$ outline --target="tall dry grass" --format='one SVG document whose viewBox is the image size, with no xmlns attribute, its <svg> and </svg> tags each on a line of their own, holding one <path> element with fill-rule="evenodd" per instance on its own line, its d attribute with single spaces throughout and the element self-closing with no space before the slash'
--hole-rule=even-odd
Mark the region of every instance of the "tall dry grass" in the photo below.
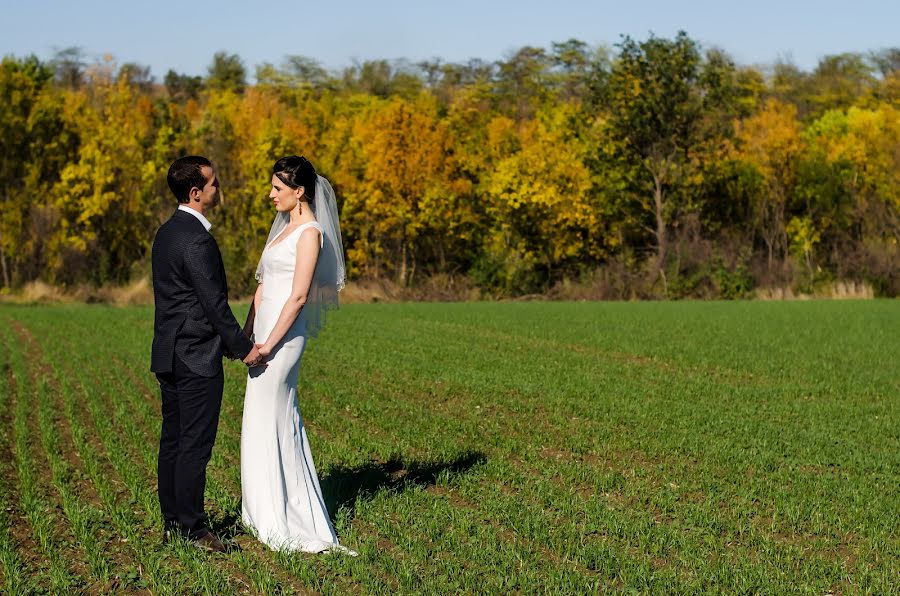
<svg viewBox="0 0 900 596">
<path fill-rule="evenodd" d="M 755 292 L 754 298 L 760 300 L 795 300 L 828 299 L 840 300 L 849 299 L 873 299 L 875 295 L 874 288 L 866 282 L 848 281 L 837 281 L 816 289 L 811 293 L 796 292 L 789 286 L 758 288 Z"/>
<path fill-rule="evenodd" d="M 415 301 L 449 302 L 490 300 L 491 296 L 482 292 L 465 279 L 441 274 L 428 279 L 414 287 L 403 287 L 389 280 L 358 280 L 349 282 L 340 295 L 343 304 Z M 97 303 L 121 306 L 153 305 L 152 287 L 148 278 L 144 277 L 126 285 L 95 288 L 87 286 L 63 288 L 38 281 L 28 283 L 17 293 L 0 295 L 0 301 L 16 303 Z M 617 276 L 610 279 L 601 272 L 582 282 L 567 279 L 557 284 L 545 294 L 533 294 L 515 299 L 578 301 L 633 300 L 649 297 L 648 292 L 636 292 L 636 282 L 625 284 Z M 873 299 L 875 295 L 873 286 L 865 282 L 843 280 L 820 287 L 811 293 L 796 292 L 790 285 L 757 288 L 752 295 L 752 300 Z M 233 302 L 249 302 L 253 296 L 232 297 Z"/>
<path fill-rule="evenodd" d="M 85 285 L 69 288 L 54 286 L 41 281 L 28 282 L 19 292 L 2 295 L 2 301 L 7 302 L 26 304 L 45 303 L 96 303 L 126 306 L 146 305 L 153 304 L 153 292 L 149 279 L 142 278 L 123 286 L 107 286 L 98 288 Z"/>
</svg>

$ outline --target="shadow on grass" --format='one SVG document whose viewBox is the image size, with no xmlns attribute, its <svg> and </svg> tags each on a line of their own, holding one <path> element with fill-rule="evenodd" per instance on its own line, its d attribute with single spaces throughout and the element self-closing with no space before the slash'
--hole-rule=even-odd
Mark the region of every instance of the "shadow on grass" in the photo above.
<svg viewBox="0 0 900 596">
<path fill-rule="evenodd" d="M 409 486 L 418 486 L 424 488 L 436 485 L 439 477 L 445 474 L 450 478 L 468 472 L 471 468 L 485 463 L 488 459 L 482 452 L 468 451 L 448 460 L 415 461 L 406 459 L 399 455 L 395 455 L 385 462 L 374 461 L 352 467 L 334 466 L 319 480 L 332 523 L 336 521 L 338 509 L 347 508 L 352 519 L 357 502 L 369 499 L 382 490 L 393 490 L 400 491 Z M 247 533 L 241 522 L 241 506 L 239 501 L 226 510 L 210 510 L 209 523 L 210 529 L 221 539 L 234 548 L 238 548 L 232 543 L 236 537 Z"/>
<path fill-rule="evenodd" d="M 331 468 L 320 480 L 327 507 L 333 522 L 337 511 L 342 508 L 348 508 L 351 518 L 354 514 L 357 501 L 369 499 L 382 490 L 401 490 L 409 486 L 417 486 L 425 488 L 435 485 L 442 473 L 451 477 L 465 473 L 474 467 L 485 463 L 487 459 L 483 453 L 475 451 L 467 451 L 450 460 L 414 461 L 395 455 L 385 462 L 374 461 L 353 467 L 337 466 Z"/>
</svg>

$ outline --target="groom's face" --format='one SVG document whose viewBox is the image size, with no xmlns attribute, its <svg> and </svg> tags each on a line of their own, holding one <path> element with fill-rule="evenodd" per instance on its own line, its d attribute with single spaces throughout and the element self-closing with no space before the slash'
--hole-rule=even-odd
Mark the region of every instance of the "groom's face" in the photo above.
<svg viewBox="0 0 900 596">
<path fill-rule="evenodd" d="M 203 166 L 201 170 L 207 182 L 197 195 L 197 199 L 204 210 L 214 207 L 219 204 L 219 183 L 214 169 L 208 166 Z"/>
</svg>

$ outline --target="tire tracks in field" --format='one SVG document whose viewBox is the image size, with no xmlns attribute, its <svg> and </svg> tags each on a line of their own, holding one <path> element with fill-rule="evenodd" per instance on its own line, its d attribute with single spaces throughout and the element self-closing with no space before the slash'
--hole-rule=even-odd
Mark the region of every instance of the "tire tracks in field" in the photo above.
<svg viewBox="0 0 900 596">
<path fill-rule="evenodd" d="M 90 365 L 80 361 L 81 368 L 74 368 L 80 353 L 56 327 L 53 331 L 59 348 L 65 354 L 74 355 L 73 359 L 57 358 L 69 378 L 76 379 L 87 406 L 79 411 L 82 426 L 96 454 L 95 459 L 104 469 L 102 476 L 94 475 L 93 481 L 105 483 L 106 490 L 96 484 L 97 491 L 106 493 L 106 510 L 122 537 L 122 541 L 139 563 L 139 571 L 149 579 L 151 586 L 164 593 L 170 593 L 179 586 L 190 585 L 197 576 L 200 553 L 193 554 L 188 558 L 165 548 L 158 542 L 162 532 L 147 520 L 154 519 L 158 512 L 149 503 L 144 487 L 135 485 L 133 481 L 136 470 L 133 462 L 141 461 L 129 441 L 121 441 L 121 434 L 116 441 L 106 436 L 119 417 L 111 403 L 108 390 L 95 391 L 103 386 L 102 379 L 94 376 L 86 384 L 84 377 Z M 98 415 L 105 414 L 102 425 L 107 431 L 101 431 Z M 232 583 L 232 590 L 237 594 L 239 583 Z M 98 392 L 104 397 L 96 398 Z M 110 491 L 115 486 L 114 496 Z M 144 509 L 136 512 L 135 507 Z"/>
<path fill-rule="evenodd" d="M 434 498 L 445 500 L 456 508 L 472 512 L 489 525 L 498 538 L 514 546 L 518 544 L 527 552 L 531 553 L 533 563 L 539 566 L 545 561 L 560 569 L 569 569 L 578 573 L 589 580 L 596 580 L 600 577 L 593 571 L 585 567 L 576 561 L 562 557 L 553 551 L 514 531 L 489 516 L 479 505 L 460 494 L 453 488 L 446 488 L 436 484 L 429 484 L 424 490 Z M 366 435 L 387 437 L 393 434 L 390 429 L 383 428 L 373 421 L 356 414 L 345 412 L 345 417 L 351 419 L 357 425 L 365 429 Z M 413 448 L 404 450 L 409 454 L 418 457 L 426 457 L 427 450 Z M 403 486 L 404 469 L 396 472 L 398 486 Z M 377 387 L 379 383 L 365 382 L 360 379 L 355 379 L 360 386 Z M 471 447 L 471 444 L 462 440 L 457 445 L 461 448 L 465 446 Z M 396 413 L 401 419 L 406 417 Z M 320 395 L 320 399 L 329 400 Z M 410 419 L 410 425 L 414 420 Z"/>
<path fill-rule="evenodd" d="M 34 477 L 38 498 L 48 506 L 46 513 L 51 524 L 49 538 L 50 548 L 56 551 L 64 564 L 69 576 L 65 581 L 73 581 L 65 588 L 72 589 L 83 589 L 87 587 L 90 570 L 85 549 L 80 544 L 76 537 L 71 517 L 71 510 L 67 511 L 61 492 L 64 488 L 58 484 L 58 478 L 54 478 L 54 463 L 50 460 L 56 455 L 48 452 L 40 419 L 42 394 L 46 388 L 43 384 L 47 381 L 40 366 L 43 358 L 36 348 L 32 333 L 18 321 L 12 321 L 11 328 L 19 343 L 23 348 L 31 400 L 37 407 L 29 407 L 26 421 L 31 462 L 35 473 Z M 104 578 L 93 578 L 100 581 Z"/>
<path fill-rule="evenodd" d="M 11 351 L 4 333 L 0 330 L 0 346 L 3 350 L 3 373 L 5 384 L 5 394 L 0 406 L 0 473 L 0 506 L 4 507 L 3 514 L 7 527 L 0 529 L 8 535 L 11 543 L 4 542 L 3 556 L 4 580 L 11 593 L 26 593 L 39 587 L 31 582 L 39 580 L 38 574 L 49 574 L 50 562 L 35 539 L 35 532 L 18 502 L 12 498 L 20 484 L 14 461 L 17 457 L 14 439 L 10 436 L 13 432 L 13 413 L 16 409 L 19 397 L 19 385 L 9 361 Z"/>
<path fill-rule="evenodd" d="M 133 413 L 137 431 L 141 436 L 126 439 L 125 443 L 130 451 L 134 452 L 133 461 L 141 461 L 140 455 L 135 452 L 135 439 L 142 445 L 151 444 L 158 440 L 158 435 L 153 433 L 150 408 L 159 408 L 159 400 L 154 398 L 146 383 L 139 380 L 136 374 L 120 355 L 112 351 L 103 351 L 101 360 L 111 365 L 113 370 L 122 374 L 113 374 L 105 379 L 117 393 L 137 407 Z M 242 584 L 249 587 L 257 583 L 246 574 L 260 574 L 264 569 L 276 582 L 275 591 L 288 589 L 301 594 L 312 594 L 308 587 L 298 583 L 290 574 L 265 556 L 265 549 L 253 539 L 251 548 L 242 548 L 241 554 L 225 559 L 216 559 L 216 565 L 222 567 Z M 223 488 L 232 484 L 223 476 L 222 468 L 211 466 L 208 473 L 208 484 L 218 483 Z M 87 372 L 94 380 L 96 385 L 103 385 L 96 375 L 100 372 L 89 364 L 82 372 Z M 217 510 L 227 515 L 229 513 L 213 500 L 210 514 Z M 107 407 L 112 411 L 116 410 L 107 396 Z M 262 584 L 268 584 L 266 578 L 259 578 Z M 245 561 L 246 556 L 250 556 L 253 560 Z M 239 484 L 236 493 L 240 494 Z M 143 403 L 134 403 L 138 399 Z M 219 454 L 224 451 L 220 447 Z M 149 471 L 155 473 L 155 469 Z"/>
<path fill-rule="evenodd" d="M 526 550 L 536 554 L 535 560 L 543 558 L 550 561 L 557 567 L 561 568 L 568 567 L 587 578 L 594 580 L 600 579 L 600 575 L 594 570 L 589 569 L 577 561 L 561 556 L 553 550 L 530 539 L 505 526 L 496 520 L 484 515 L 485 513 L 478 505 L 454 489 L 434 485 L 425 490 L 437 496 L 446 498 L 454 507 L 470 511 L 479 515 L 487 524 L 491 526 L 497 535 L 507 542 L 512 544 L 521 543 Z"/>
<path fill-rule="evenodd" d="M 277 581 L 279 588 L 288 588 L 299 594 L 307 594 L 316 593 L 310 591 L 308 587 L 298 583 L 285 569 L 280 568 L 273 562 L 266 559 L 266 552 L 262 544 L 250 536 L 242 534 L 234 539 L 243 552 L 253 557 L 255 565 L 262 565 L 269 574 Z M 159 407 L 159 399 L 155 399 L 145 382 L 140 381 L 136 374 L 117 353 L 106 354 L 117 370 L 122 371 L 147 404 L 155 407 Z M 234 479 L 220 466 L 211 466 L 208 470 L 208 479 L 239 495 L 240 491 L 239 481 L 235 484 Z M 214 451 L 218 454 L 213 458 L 224 459 L 239 471 L 239 463 L 231 452 L 221 446 Z M 152 437 L 147 418 L 143 417 L 141 427 L 148 439 Z M 126 392 L 130 387 L 120 379 L 116 386 Z M 223 412 L 230 401 L 223 398 Z M 222 514 L 228 514 L 223 509 Z M 245 535 L 249 539 L 242 539 Z M 235 432 L 235 437 L 240 438 Z M 221 436 L 217 440 L 218 444 Z"/>
<path fill-rule="evenodd" d="M 115 590 L 127 588 L 127 581 L 121 576 L 121 571 L 138 568 L 138 562 L 129 552 L 121 549 L 121 538 L 117 539 L 111 532 L 97 527 L 97 518 L 105 508 L 80 458 L 71 427 L 64 415 L 53 415 L 52 428 L 59 443 L 52 454 L 45 450 L 48 458 L 57 457 L 63 460 L 66 468 L 59 474 L 62 485 L 57 484 L 57 492 L 63 501 L 63 490 L 72 490 L 76 501 L 72 507 L 76 515 L 84 515 L 88 509 L 96 513 L 93 520 L 82 520 L 78 522 L 85 525 L 74 538 L 76 544 L 80 544 L 88 561 L 92 578 L 100 584 L 88 590 Z M 22 326 L 19 332 L 25 346 L 26 357 L 32 363 L 31 372 L 34 385 L 38 377 L 45 379 L 50 384 L 44 397 L 51 398 L 54 412 L 67 412 L 60 385 L 55 372 L 45 359 L 43 350 L 32 332 Z M 76 523 L 68 509 L 66 513 L 74 530 Z M 87 552 L 86 542 L 96 539 L 100 542 L 90 544 L 91 553 Z M 100 559 L 92 564 L 91 559 Z"/>
<path fill-rule="evenodd" d="M 117 395 L 124 396 L 131 404 L 139 407 L 129 413 L 134 416 L 125 422 L 123 408 L 129 402 L 113 403 L 113 393 L 105 389 L 99 392 L 106 410 L 112 414 L 112 419 L 118 422 L 121 430 L 118 434 L 119 443 L 129 454 L 128 461 L 132 462 L 130 474 L 143 479 L 139 485 L 126 482 L 131 492 L 131 499 L 143 506 L 144 526 L 152 531 L 154 526 L 158 526 L 161 533 L 162 522 L 156 504 L 155 475 L 155 458 L 140 451 L 138 445 L 155 445 L 159 438 L 149 429 L 145 409 L 134 403 L 135 394 L 120 377 L 106 367 L 99 369 L 90 364 L 81 371 L 91 377 L 96 387 L 110 387 Z M 245 592 L 252 589 L 253 582 L 249 576 L 236 565 L 234 561 L 226 559 L 212 558 L 212 567 L 217 567 L 225 572 L 231 586 L 235 591 Z M 180 561 L 195 570 L 198 563 L 197 555 L 187 557 L 178 556 Z M 106 365 L 110 363 L 109 354 L 101 352 L 102 362 Z M 146 519 L 151 519 L 157 523 L 148 524 Z M 119 371 L 121 367 L 113 366 L 115 371 Z"/>
</svg>

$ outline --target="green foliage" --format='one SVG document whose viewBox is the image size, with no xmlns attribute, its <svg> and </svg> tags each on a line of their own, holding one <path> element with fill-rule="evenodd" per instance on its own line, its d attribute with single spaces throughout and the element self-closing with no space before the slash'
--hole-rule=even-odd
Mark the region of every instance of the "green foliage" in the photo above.
<svg viewBox="0 0 900 596">
<path fill-rule="evenodd" d="M 739 256 L 736 265 L 729 267 L 720 254 L 715 256 L 712 273 L 718 295 L 725 299 L 733 300 L 747 297 L 753 289 L 754 283 L 748 267 L 749 251 L 745 249 Z"/>
<path fill-rule="evenodd" d="M 242 61 L 238 55 L 234 54 L 229 55 L 223 51 L 219 51 L 214 54 L 212 62 L 208 69 L 207 84 L 214 89 L 232 91 L 239 93 L 243 91 L 246 85 L 246 69 Z"/>
<path fill-rule="evenodd" d="M 164 80 L 165 87 L 172 101 L 179 102 L 185 102 L 189 99 L 196 100 L 203 86 L 202 77 L 180 74 L 170 69 L 166 74 Z"/>
<path fill-rule="evenodd" d="M 703 169 L 703 149 L 716 129 L 715 122 L 720 115 L 719 105 L 731 97 L 733 65 L 719 53 L 713 53 L 704 66 L 697 43 L 681 31 L 673 41 L 652 36 L 642 43 L 627 37 L 619 45 L 620 51 L 604 87 L 605 104 L 608 110 L 607 127 L 612 143 L 610 155 L 616 168 L 633 170 L 630 193 L 646 212 L 645 225 L 651 230 L 656 244 L 656 267 L 661 272 L 665 267 L 669 241 L 669 226 L 677 214 L 690 209 L 690 188 Z M 704 117 L 713 121 L 704 123 Z"/>
<path fill-rule="evenodd" d="M 335 74 L 306 56 L 288 56 L 280 65 L 260 64 L 252 87 L 239 56 L 217 52 L 204 79 L 169 71 L 158 84 L 144 67 L 111 59 L 89 65 L 79 48 L 67 48 L 46 64 L 33 57 L 3 59 L 0 75 L 0 277 L 5 292 L 37 279 L 64 284 L 126 282 L 133 271 L 147 271 L 147 251 L 155 229 L 175 208 L 165 183 L 165 169 L 179 154 L 207 154 L 216 165 L 226 202 L 212 216 L 236 294 L 252 292 L 252 274 L 272 213 L 267 199 L 271 163 L 287 153 L 305 154 L 337 189 L 351 276 L 394 279 L 412 287 L 433 276 L 470 276 L 486 292 L 511 296 L 544 291 L 563 281 L 629 261 L 616 285 L 631 285 L 626 296 L 730 296 L 742 293 L 744 273 L 733 284 L 711 264 L 698 265 L 686 246 L 717 249 L 726 263 L 744 263 L 754 285 L 790 285 L 795 275 L 867 280 L 889 296 L 900 292 L 896 263 L 900 255 L 900 80 L 895 49 L 825 57 L 811 74 L 783 62 L 768 79 L 757 68 L 737 66 L 723 50 L 704 49 L 684 32 L 673 38 L 624 39 L 616 48 L 593 47 L 575 38 L 543 48 L 526 46 L 496 62 L 366 61 Z"/>
<path fill-rule="evenodd" d="M 286 87 L 318 87 L 326 85 L 329 79 L 328 73 L 316 60 L 302 56 L 295 55 L 285 58 L 282 68 L 278 68 L 268 63 L 264 63 L 256 68 L 256 77 L 259 84 Z"/>
<path fill-rule="evenodd" d="M 84 78 L 87 65 L 86 58 L 82 49 L 76 46 L 65 48 L 56 52 L 50 64 L 54 71 L 56 83 L 63 87 L 75 90 L 81 87 L 84 82 Z"/>
</svg>

